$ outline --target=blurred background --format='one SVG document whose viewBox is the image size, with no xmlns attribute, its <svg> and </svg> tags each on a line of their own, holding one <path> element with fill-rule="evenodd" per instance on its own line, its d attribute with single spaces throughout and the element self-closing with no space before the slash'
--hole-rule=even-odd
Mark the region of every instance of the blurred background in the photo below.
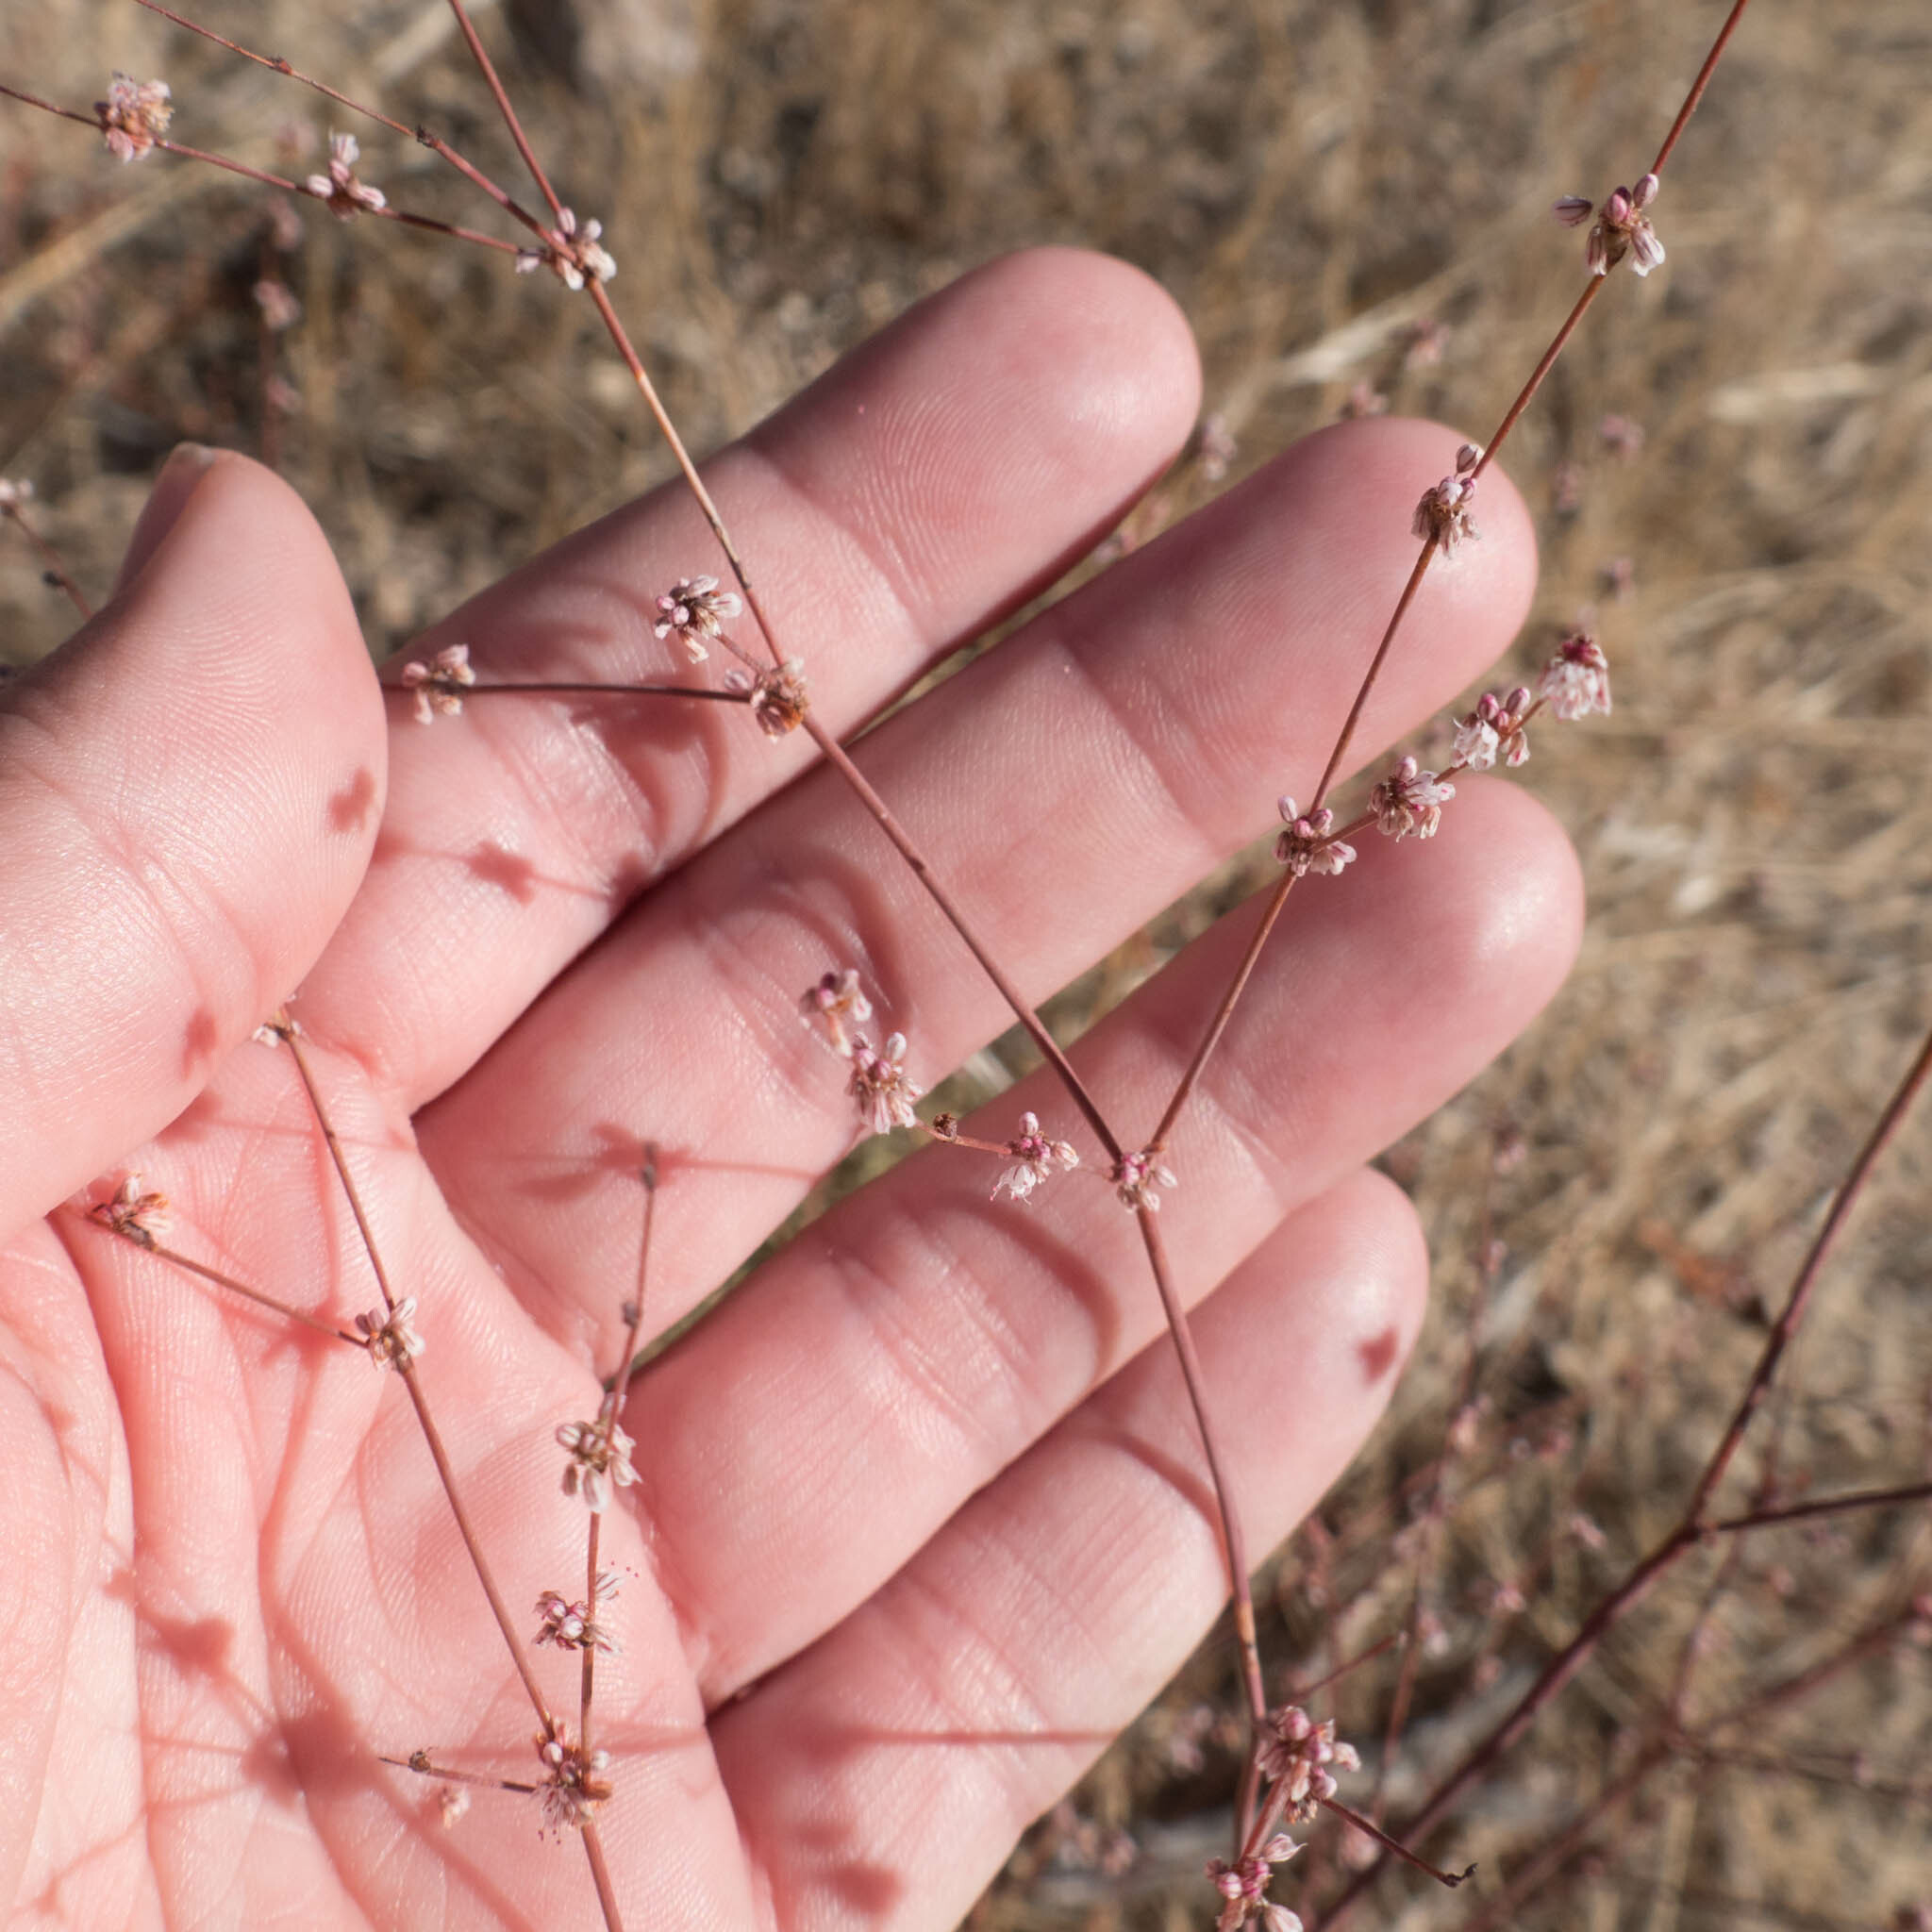
<svg viewBox="0 0 1932 1932">
<path fill-rule="evenodd" d="M 1524 777 L 1567 823 L 1589 869 L 1591 925 L 1572 984 L 1518 1049 L 1385 1159 L 1429 1227 L 1439 1285 L 1429 1335 L 1374 1444 L 1260 1582 L 1264 1649 L 1282 1694 L 1406 1624 L 1418 1637 L 1321 1693 L 1369 1764 L 1342 1795 L 1401 1818 L 1665 1529 L 1736 1398 L 1824 1202 L 1932 1018 L 1932 17 L 1921 0 L 1757 0 L 1671 169 L 1655 215 L 1670 261 L 1646 282 L 1620 273 L 1511 444 L 1507 463 L 1539 515 L 1545 576 L 1516 675 L 1587 611 L 1614 665 L 1616 715 L 1541 741 Z M 1135 544 L 1306 431 L 1346 412 L 1431 413 L 1483 440 L 1581 284 L 1581 240 L 1547 217 L 1557 194 L 1601 195 L 1645 168 L 1724 9 L 1703 0 L 479 0 L 475 9 L 565 199 L 607 224 L 618 303 L 693 445 L 715 446 L 925 291 L 1013 246 L 1058 240 L 1117 252 L 1159 277 L 1191 317 L 1206 363 L 1208 433 L 1113 541 Z M 588 308 L 490 258 L 305 206 L 292 225 L 258 189 L 161 157 L 124 170 L 89 132 L 0 103 L 0 475 L 35 481 L 35 519 L 91 593 L 103 593 L 155 469 L 182 436 L 273 454 L 333 537 L 378 656 L 512 564 L 669 473 Z M 1846 1651 L 1932 1587 L 1924 1507 L 1755 1536 L 1721 1573 L 1703 1561 L 1630 1623 L 1428 1848 L 1484 1882 L 1454 1896 L 1391 1874 L 1351 1923 L 1375 1927 L 1932 1926 L 1932 1651 L 1904 1636 Z M 996 1928 L 1203 1926 L 1238 1762 L 1225 1643 L 1218 1640 L 1014 1858 L 972 1922 Z M 1781 1495 L 1916 1481 L 1932 1472 L 1932 1122 L 1905 1133 L 1828 1279 L 1766 1430 Z M 175 138 L 301 176 L 342 112 L 117 0 L 13 0 L 0 16 L 0 76 L 85 111 L 116 66 L 173 84 Z M 446 136 L 507 181 L 516 166 L 438 0 L 212 0 L 199 18 Z M 1062 996 L 1055 1018 L 1074 1031 L 1262 877 L 1274 782 L 1257 777 L 1255 852 Z M 1613 1809 L 1593 1809 L 1655 1729 L 1701 1610 L 1689 1726 L 1743 1707 L 1726 1763 L 1683 1749 Z M 64 636 L 71 615 L 15 531 L 0 527 L 0 658 L 26 662 Z M 400 205 L 489 226 L 491 212 L 420 146 L 365 132 L 365 174 Z M 1313 1921 L 1357 1853 L 1331 1821 L 1283 1892 Z M 1024 1061 L 1007 1041 L 970 1066 L 955 1097 L 978 1098 Z M 250 291 L 265 275 L 288 285 L 300 319 L 272 334 Z M 1519 1900 L 1507 1884 L 1561 1840 L 1572 1855 Z"/>
</svg>

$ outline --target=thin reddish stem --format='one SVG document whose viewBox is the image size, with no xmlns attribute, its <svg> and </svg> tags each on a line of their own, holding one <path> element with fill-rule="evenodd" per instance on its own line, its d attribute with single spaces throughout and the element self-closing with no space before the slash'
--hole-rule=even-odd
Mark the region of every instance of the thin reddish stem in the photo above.
<svg viewBox="0 0 1932 1932">
<path fill-rule="evenodd" d="M 1433 1865 L 1380 1828 L 1378 1824 L 1335 1798 L 1321 1800 L 1324 1808 L 1333 1812 L 1379 1843 L 1389 1852 L 1447 1889 L 1457 1889 L 1473 1875 L 1476 1868 L 1474 1863 L 1458 1873 L 1452 1873 Z"/>
<path fill-rule="evenodd" d="M 1793 1505 L 1758 1509 L 1740 1516 L 1718 1521 L 1707 1525 L 1710 1534 L 1736 1532 L 1850 1512 L 1860 1509 L 1907 1505 L 1932 1499 L 1932 1482 L 1923 1482 L 1897 1488 L 1849 1492 Z"/>
<path fill-rule="evenodd" d="M 461 0 L 449 0 L 450 8 L 475 62 L 482 75 L 508 132 L 525 166 L 552 211 L 553 220 L 560 221 L 563 206 L 529 143 L 520 121 Z"/>
<path fill-rule="evenodd" d="M 506 694 L 527 695 L 593 695 L 603 699 L 614 696 L 658 696 L 744 705 L 752 702 L 753 692 L 663 683 L 635 683 L 622 684 L 585 682 L 508 681 L 475 685 L 438 684 L 432 676 L 424 686 L 386 685 L 387 695 L 413 698 L 420 689 L 439 690 L 466 703 L 475 698 Z"/>
<path fill-rule="evenodd" d="M 136 0 L 143 8 L 247 60 L 299 84 L 391 131 L 429 148 L 503 208 L 541 238 L 545 226 L 505 190 L 441 138 L 424 126 L 410 127 L 372 106 L 348 95 L 300 70 L 283 57 L 262 55 L 159 4 L 158 0 Z M 480 239 L 471 231 L 454 231 L 470 240 Z"/>
<path fill-rule="evenodd" d="M 1652 164 L 1651 173 L 1660 175 L 1697 107 L 1750 1 L 1736 0 Z"/>
<path fill-rule="evenodd" d="M 659 433 L 672 453 L 685 483 L 718 542 L 774 664 L 783 662 L 774 631 L 763 608 L 747 568 L 681 436 L 671 418 L 638 352 L 630 341 L 601 281 L 591 280 L 586 287 Z"/>
<path fill-rule="evenodd" d="M 1932 1033 L 1928 1033 L 1908 1071 L 1890 1098 L 1835 1197 L 1824 1223 L 1800 1268 L 1740 1403 L 1701 1478 L 1687 1514 L 1687 1522 L 1701 1519 L 1711 1496 L 1728 1470 L 1752 1419 L 1767 1397 L 1776 1369 L 1807 1312 L 1821 1267 L 1837 1241 L 1872 1172 L 1932 1072 Z"/>
<path fill-rule="evenodd" d="M 1232 1598 L 1235 1632 L 1251 1726 L 1250 1754 L 1241 1804 L 1237 1809 L 1234 1839 L 1236 1859 L 1251 1831 L 1254 1798 L 1257 1787 L 1259 1733 L 1267 1716 L 1267 1700 L 1260 1660 L 1247 1553 L 1232 1487 L 1209 1413 L 1205 1377 L 1187 1314 L 1172 1274 L 1156 1212 L 1143 1207 L 1137 1210 L 1137 1218 L 1173 1341 L 1208 1465 L 1216 1504 Z"/>
<path fill-rule="evenodd" d="M 388 1315 L 394 1316 L 397 1303 L 339 1139 L 321 1098 L 306 1056 L 299 1044 L 297 1028 L 283 1009 L 270 1024 L 290 1052 L 315 1119 L 324 1138 L 378 1286 Z"/>
<path fill-rule="evenodd" d="M 400 1757 L 385 1753 L 376 1754 L 377 1761 L 437 1780 L 484 1789 L 500 1790 L 525 1795 L 533 1795 L 541 1788 L 536 1784 L 490 1774 L 456 1770 L 434 1762 L 426 1753 L 412 1754 L 410 1757 Z"/>
<path fill-rule="evenodd" d="M 392 1362 L 407 1390 L 460 1536 L 512 1660 L 547 1737 L 556 1737 L 555 1722 L 537 1681 L 528 1657 L 486 1559 L 461 1497 L 457 1479 L 418 1378 L 415 1364 L 407 1355 L 398 1354 Z M 395 1314 L 396 1299 L 340 1142 L 298 1041 L 296 1029 L 283 1011 L 273 1024 L 290 1051 L 318 1125 L 322 1132 L 389 1314 Z"/>
<path fill-rule="evenodd" d="M 881 827 L 1041 1052 L 1091 1125 L 1111 1161 L 1119 1162 L 1124 1149 L 1065 1054 L 1031 1006 L 992 956 L 917 844 L 827 727 L 808 712 L 804 724 L 824 756 Z"/>
<path fill-rule="evenodd" d="M 207 1264 L 195 1260 L 150 1238 L 142 1240 L 125 1234 L 120 1236 L 170 1265 L 319 1333 L 359 1348 L 365 1345 L 361 1337 L 329 1323 Z M 90 1210 L 89 1220 L 114 1232 L 102 1210 Z"/>
<path fill-rule="evenodd" d="M 17 503 L 10 503 L 0 508 L 0 514 L 14 523 L 42 559 L 46 578 L 64 592 L 84 621 L 92 616 L 92 608 L 67 569 L 56 549 L 34 526 Z"/>
<path fill-rule="evenodd" d="M 1571 1641 L 1549 1663 L 1508 1715 L 1469 1753 L 1405 1826 L 1401 1836 L 1410 1839 L 1429 1828 L 1483 1772 L 1524 1735 L 1542 1709 L 1590 1659 L 1605 1637 L 1678 1561 L 1714 1534 L 1717 1526 L 1703 1519 L 1707 1501 L 1734 1457 L 1747 1427 L 1767 1396 L 1774 1372 L 1808 1305 L 1821 1265 L 1839 1236 L 1875 1163 L 1932 1072 L 1932 1036 L 1928 1036 L 1882 1113 L 1835 1198 L 1823 1228 L 1803 1262 L 1740 1407 L 1707 1464 L 1676 1527 L 1600 1603 Z M 1374 1878 L 1380 1860 L 1343 1891 L 1324 1923 L 1332 1926 Z"/>
<path fill-rule="evenodd" d="M 491 1612 L 498 1624 L 515 1670 L 532 1704 L 546 1737 L 556 1738 L 556 1724 L 538 1682 L 529 1657 L 489 1566 L 460 1494 L 457 1479 L 411 1360 L 399 1357 L 395 1365 L 411 1402 L 457 1526 Z"/>
<path fill-rule="evenodd" d="M 623 1932 L 623 1921 L 613 1884 L 594 1821 L 586 1820 L 580 1829 L 590 1868 L 608 1932 Z"/>
<path fill-rule="evenodd" d="M 1227 1027 L 1295 884 L 1296 874 L 1284 872 L 1189 1064 L 1180 1078 L 1147 1145 L 1150 1153 L 1163 1150 L 1180 1116 Z"/>
</svg>

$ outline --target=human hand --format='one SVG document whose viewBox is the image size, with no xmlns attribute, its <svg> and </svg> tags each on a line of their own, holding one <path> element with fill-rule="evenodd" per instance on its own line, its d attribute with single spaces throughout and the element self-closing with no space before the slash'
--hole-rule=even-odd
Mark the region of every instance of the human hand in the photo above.
<svg viewBox="0 0 1932 1932">
<path fill-rule="evenodd" d="M 801 734 L 771 744 L 731 708 L 653 700 L 498 699 L 421 730 L 377 687 L 324 539 L 287 488 L 238 457 L 171 466 L 137 531 L 118 594 L 69 647 L 8 694 L 0 727 L 7 1078 L 0 1125 L 0 1306 L 5 1779 L 0 1880 L 21 1924 L 591 1924 L 596 1911 L 575 1847 L 539 1848 L 533 1801 L 488 1791 L 448 1830 L 428 1788 L 378 1752 L 534 1776 L 533 1727 L 401 1391 L 357 1352 L 182 1276 L 57 1203 L 134 1170 L 173 1199 L 175 1246 L 339 1324 L 377 1299 L 288 1058 L 247 1038 L 289 992 L 386 1260 L 428 1344 L 421 1370 L 480 1537 L 512 1605 L 584 1591 L 582 1507 L 558 1495 L 557 1424 L 592 1414 L 635 1279 L 642 1142 L 661 1150 L 645 1331 L 688 1314 L 849 1143 L 843 1071 L 797 1024 L 796 996 L 827 968 L 854 963 L 928 1083 L 1008 1020 L 950 929 Z M 1166 1680 L 1225 1597 L 1213 1510 L 1133 1222 L 1091 1172 L 1059 1177 L 1030 1204 L 990 1203 L 991 1163 L 934 1147 L 841 1203 L 636 1379 L 624 1416 L 640 1478 L 605 1513 L 604 1561 L 626 1573 L 597 1701 L 616 1791 L 598 1820 L 630 1927 L 951 1925 L 1014 1840 Z M 1324 432 L 869 736 L 857 756 L 1035 997 L 1064 982 L 1267 824 L 1275 793 L 1309 785 L 1414 554 L 1408 513 L 1457 438 L 1383 420 Z M 1420 1318 L 1426 1257 L 1407 1201 L 1362 1162 L 1469 1078 L 1550 994 L 1574 948 L 1579 896 L 1568 848 L 1539 806 L 1507 784 L 1467 780 L 1429 844 L 1373 841 L 1344 876 L 1307 882 L 1180 1130 L 1163 1221 L 1257 1552 L 1312 1506 L 1381 1409 Z M 996 263 L 925 304 L 708 469 L 825 721 L 842 733 L 1092 544 L 1179 446 L 1196 409 L 1192 347 L 1166 298 L 1120 264 L 1055 251 Z M 486 679 L 663 676 L 652 597 L 712 556 L 695 511 L 665 492 L 585 530 L 462 609 L 408 655 L 463 640 Z M 1500 475 L 1486 484 L 1482 540 L 1436 570 L 1363 722 L 1361 757 L 1423 721 L 1508 642 L 1534 575 L 1528 523 Z M 1251 926 L 1238 909 L 1091 1032 L 1074 1058 L 1112 1115 L 1156 1117 Z M 1001 1140 L 1024 1108 L 1093 1155 L 1065 1096 L 1035 1075 L 969 1126 Z"/>
</svg>

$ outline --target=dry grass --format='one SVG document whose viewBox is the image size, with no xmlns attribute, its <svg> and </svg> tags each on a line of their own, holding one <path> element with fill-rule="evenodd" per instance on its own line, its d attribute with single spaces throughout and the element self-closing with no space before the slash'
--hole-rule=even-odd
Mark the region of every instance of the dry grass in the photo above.
<svg viewBox="0 0 1932 1932">
<path fill-rule="evenodd" d="M 1932 465 L 1932 24 L 1921 0 L 1761 0 L 1678 156 L 1657 213 L 1671 262 L 1646 284 L 1620 276 L 1510 452 L 1509 468 L 1542 516 L 1542 631 L 1595 602 L 1619 681 L 1616 717 L 1549 741 L 1525 775 L 1569 824 L 1589 868 L 1592 924 L 1571 987 L 1506 1061 L 1389 1158 L 1431 1227 L 1441 1288 L 1430 1336 L 1378 1441 L 1324 1514 L 1341 1535 L 1322 1614 L 1307 1605 L 1306 1539 L 1277 1564 L 1269 1655 L 1308 1672 L 1400 1618 L 1408 1574 L 1363 1527 L 1393 1524 L 1380 1501 L 1437 1453 L 1477 1307 L 1493 1447 L 1565 1416 L 1569 1443 L 1501 1467 L 1455 1515 L 1438 1589 L 1453 1648 L 1424 1670 L 1395 1809 L 1469 1732 L 1478 1654 L 1514 1685 L 1668 1523 L 1761 1341 L 1752 1296 L 1774 1291 L 1931 1008 L 1932 807 L 1926 479 Z M 541 149 L 625 264 L 616 293 L 695 444 L 728 437 L 925 289 L 1020 243 L 1075 240 L 1140 261 L 1188 308 L 1246 466 L 1334 415 L 1358 379 L 1481 437 L 1564 308 L 1579 251 L 1541 211 L 1557 192 L 1598 193 L 1644 165 L 1722 8 L 1704 0 L 1013 3 L 1009 0 L 637 0 L 593 26 L 578 88 L 528 55 L 511 63 Z M 332 533 L 378 652 L 512 563 L 667 473 L 582 308 L 459 253 L 314 218 L 291 269 L 307 315 L 288 347 L 301 398 L 283 464 Z M 158 458 L 181 435 L 256 445 L 258 200 L 189 169 L 116 170 L 85 136 L 9 110 L 0 118 L 0 474 L 36 476 L 51 533 L 87 584 L 105 584 Z M 1925 1809 L 1837 1781 L 1689 1771 L 1660 1779 L 1568 1888 L 1546 1890 L 1511 1920 L 1529 1927 L 1882 1926 L 1900 1900 L 1928 1895 Z M 1776 1412 L 1786 1480 L 1828 1488 L 1922 1477 L 1932 1426 L 1932 1133 L 1907 1133 L 1830 1280 Z M 1198 1860 L 1220 1840 L 1231 1760 L 1176 1779 L 1166 1759 L 1174 1713 L 1228 1689 L 1214 1649 L 1082 1790 L 1082 1817 L 1135 1832 L 1143 1854 L 1124 1875 L 1083 1865 L 1081 1833 L 1048 1829 L 979 1910 L 987 1927 L 1199 1924 Z M 1822 1655 L 1928 1566 L 1924 1511 L 1755 1540 L 1707 1667 L 1711 1697 L 1744 1694 Z M 85 105 L 112 63 L 172 79 L 188 138 L 246 155 L 325 119 L 287 87 L 180 42 L 115 0 L 35 0 L 0 18 L 0 70 Z M 1501 1874 L 1596 1788 L 1614 1740 L 1653 1701 L 1696 1595 L 1687 1589 L 1628 1626 L 1440 1845 Z M 208 16 L 509 166 L 434 0 L 317 8 L 274 0 Z M 1751 1741 L 1839 1767 L 1859 1751 L 1881 1780 L 1921 1775 L 1932 1682 L 1922 1652 L 1856 1671 Z M 23 658 L 56 641 L 66 616 L 11 544 L 0 549 L 5 650 Z M 1225 902 L 1232 880 L 1185 905 L 1074 996 L 1076 1011 L 1141 973 Z M 370 175 L 413 206 L 473 212 L 426 154 L 369 142 Z M 1401 1884 L 1357 1922 L 1402 1928 L 1466 1924 L 1474 1907 Z M 1340 1690 L 1344 1727 L 1378 1736 L 1387 1669 Z M 1402 329 L 1427 315 L 1450 329 L 1439 365 L 1404 371 Z M 1488 1619 L 1485 1579 L 1538 1575 L 1526 1615 Z M 1642 457 L 1619 463 L 1596 435 L 1612 408 L 1644 425 Z M 1602 1556 L 1550 1540 L 1579 1502 L 1608 1535 Z M 1490 1229 L 1507 1253 L 1487 1288 L 1468 1259 Z M 1550 508 L 1561 463 L 1582 466 L 1581 508 Z M 1629 595 L 1608 599 L 1600 574 L 1619 555 L 1635 560 Z M 1506 1122 L 1524 1158 L 1499 1175 L 1491 1154 Z M 1283 779 L 1256 774 L 1257 832 Z"/>
</svg>

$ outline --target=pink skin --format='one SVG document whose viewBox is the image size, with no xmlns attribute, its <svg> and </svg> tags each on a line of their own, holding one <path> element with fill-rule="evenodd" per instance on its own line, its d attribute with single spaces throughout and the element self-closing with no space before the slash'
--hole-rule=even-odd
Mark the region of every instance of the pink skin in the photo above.
<svg viewBox="0 0 1932 1932">
<path fill-rule="evenodd" d="M 591 1413 L 634 1266 L 638 1196 L 623 1162 L 643 1135 L 665 1149 L 646 1334 L 689 1307 L 796 1199 L 849 1136 L 842 1067 L 798 1025 L 796 999 L 828 966 L 856 959 L 925 1082 L 1003 1024 L 998 1008 L 846 795 L 804 759 L 729 709 L 498 700 L 422 728 L 376 688 L 324 540 L 286 488 L 237 457 L 165 474 L 115 599 L 0 711 L 0 1039 L 10 1074 L 0 1116 L 0 1548 L 1 1892 L 23 1924 L 586 1924 L 595 1910 L 576 1847 L 540 1847 L 528 1803 L 487 1792 L 445 1833 L 427 1787 L 372 1759 L 420 1746 L 527 1777 L 534 1724 L 470 1575 L 401 1391 L 361 1354 L 186 1282 L 56 1204 L 133 1167 L 173 1198 L 177 1246 L 341 1322 L 375 1303 L 288 1062 L 247 1035 L 291 989 L 399 1291 L 418 1297 L 424 1382 L 513 1609 L 584 1591 L 582 1507 L 559 1497 L 556 1424 Z M 620 1791 L 602 1825 L 631 1927 L 949 1926 L 1035 1816 L 1154 1691 L 1211 1620 L 1224 1591 L 1210 1508 L 1133 1230 L 1063 1097 L 1036 1079 L 968 1130 L 999 1141 L 1023 1107 L 1088 1158 L 1024 1206 L 987 1202 L 991 1158 L 935 1148 L 855 1197 L 639 1382 L 625 1413 L 641 1478 L 606 1513 L 602 1562 L 626 1572 L 597 1704 Z M 1277 793 L 1309 782 L 1407 563 L 1417 479 L 1440 474 L 1453 433 L 1386 419 L 1327 430 L 898 719 L 861 754 L 1025 987 L 1041 995 L 1271 820 Z M 1308 880 L 1168 1157 L 1181 1177 L 1161 1211 L 1257 1550 L 1308 1508 L 1380 1410 L 1419 1321 L 1426 1263 L 1406 1202 L 1359 1163 L 1466 1080 L 1549 996 L 1573 954 L 1579 899 L 1569 849 L 1538 806 L 1507 784 L 1466 781 L 1429 845 L 1372 839 L 1343 878 Z M 710 469 L 827 720 L 851 725 L 1104 531 L 1179 446 L 1197 408 L 1192 347 L 1163 295 L 1118 263 L 1052 251 L 997 263 L 921 308 Z M 710 558 L 687 503 L 665 495 L 579 533 L 411 648 L 468 641 L 483 677 L 662 675 L 652 599 Z M 1368 761 L 1507 645 L 1534 575 L 1527 522 L 1493 475 L 1482 538 L 1436 574 L 1361 731 Z M 1156 1115 L 1246 930 L 1240 913 L 1175 960 L 1075 1055 L 1131 1145 Z M 575 1660 L 542 1652 L 538 1669 L 574 1719 Z"/>
</svg>

